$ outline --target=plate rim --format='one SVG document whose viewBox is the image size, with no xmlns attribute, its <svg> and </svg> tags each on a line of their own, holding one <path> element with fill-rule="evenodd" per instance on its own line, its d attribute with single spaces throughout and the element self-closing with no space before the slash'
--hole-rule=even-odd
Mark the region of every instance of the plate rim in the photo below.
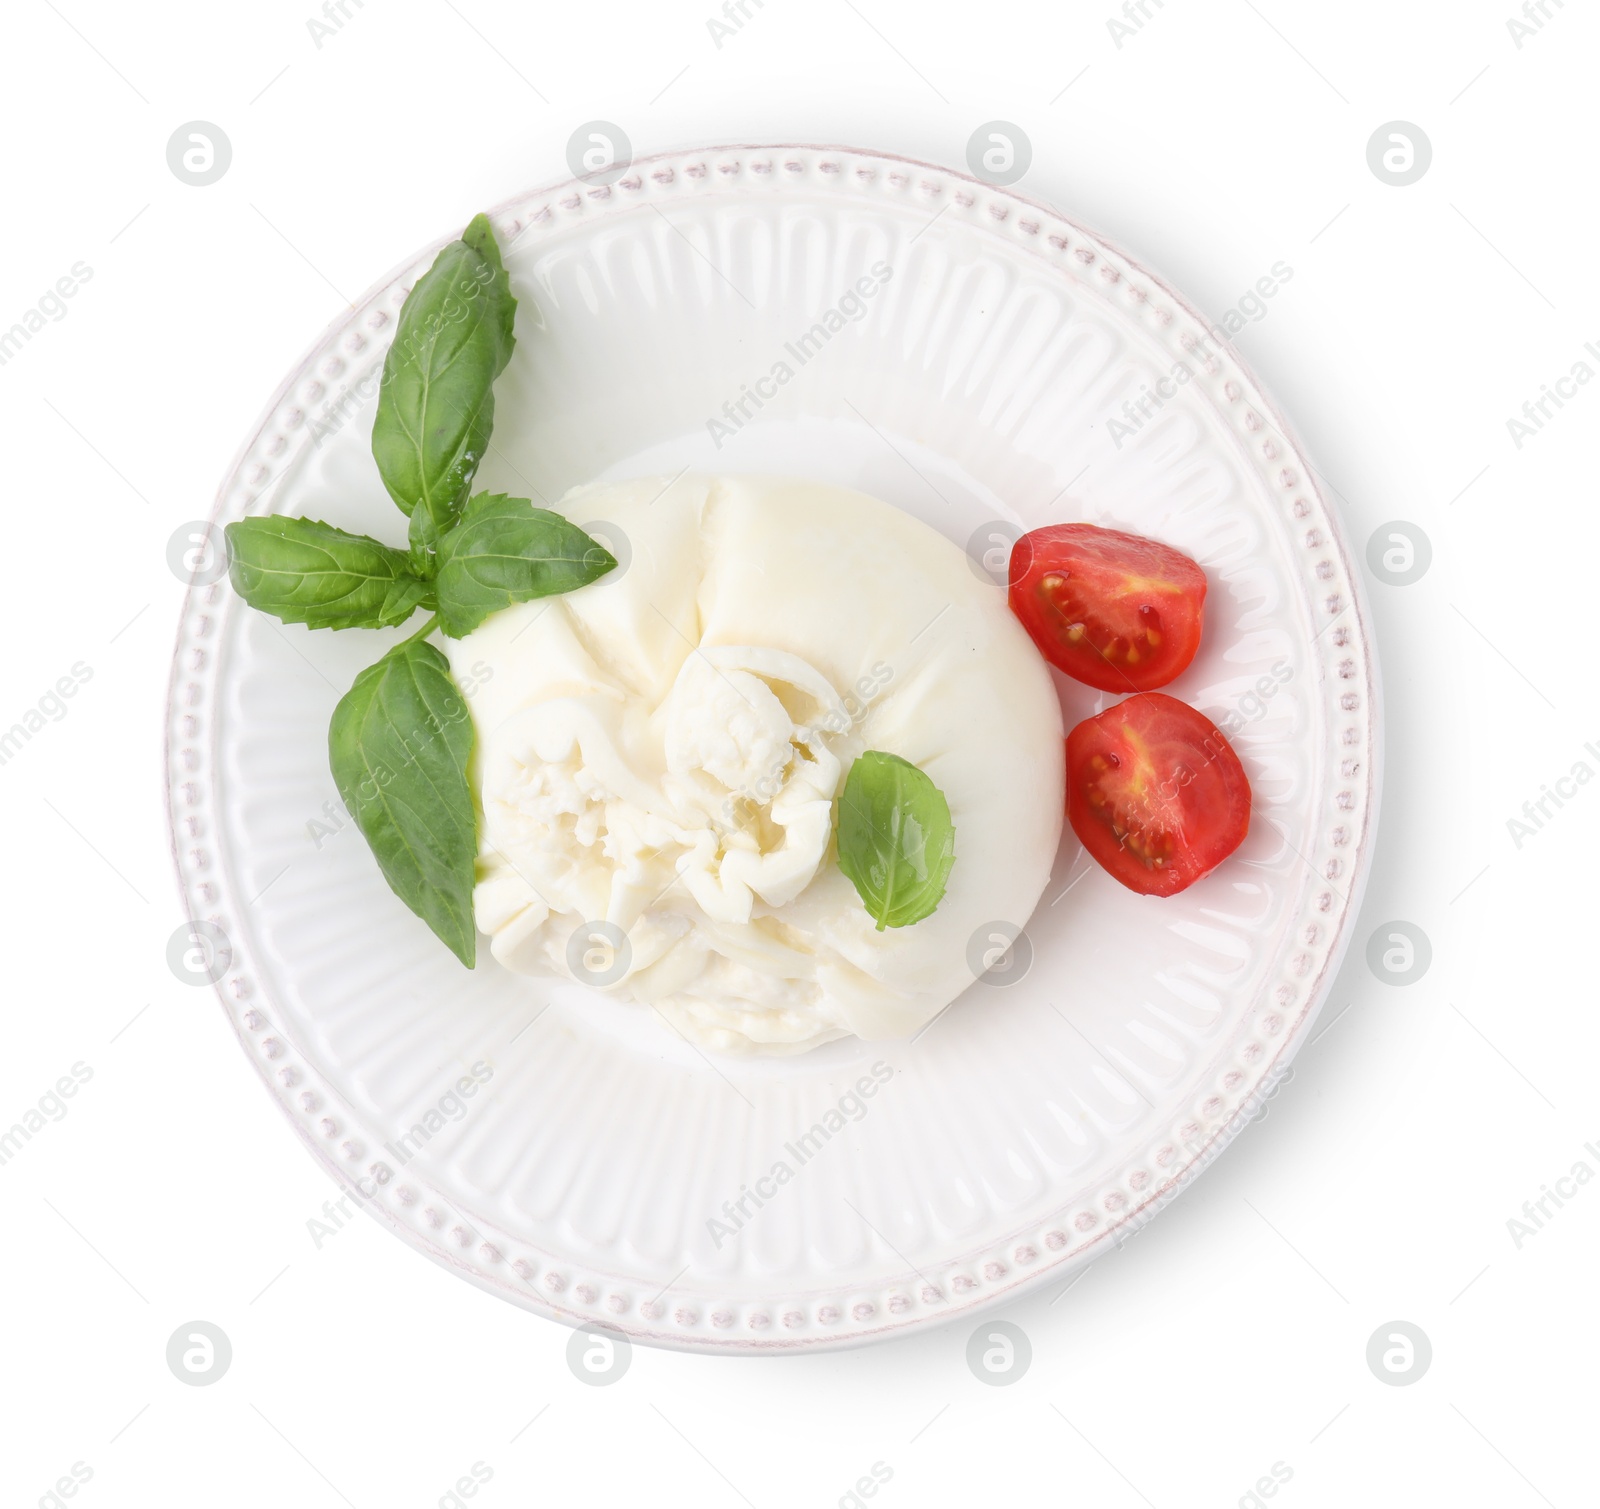
<svg viewBox="0 0 1600 1509">
<path fill-rule="evenodd" d="M 445 1219 L 426 1230 L 400 1189 L 427 1182 L 410 1175 L 394 1179 L 388 1198 L 360 1197 L 356 1204 L 425 1255 L 491 1293 L 568 1326 L 595 1326 L 639 1344 L 726 1355 L 837 1350 L 967 1319 L 1078 1271 L 1141 1228 L 1191 1184 L 1256 1116 L 1244 1106 L 1271 1093 L 1304 1043 L 1351 946 L 1369 880 L 1380 808 L 1384 752 L 1381 682 L 1369 603 L 1337 510 L 1327 501 L 1303 440 L 1231 341 L 1223 339 L 1209 359 L 1243 380 L 1241 391 L 1284 444 L 1286 488 L 1314 500 L 1305 516 L 1339 566 L 1331 583 L 1341 604 L 1326 626 L 1349 612 L 1361 665 L 1360 704 L 1363 757 L 1359 799 L 1349 815 L 1361 828 L 1349 852 L 1349 878 L 1334 937 L 1299 991 L 1292 1019 L 1279 1025 L 1280 1041 L 1238 1109 L 1212 1127 L 1197 1151 L 1140 1198 L 1085 1227 L 1083 1213 L 1069 1223 L 1076 1200 L 1052 1217 L 989 1234 L 940 1269 L 970 1269 L 985 1276 L 921 1306 L 865 1301 L 786 1334 L 772 1330 L 777 1315 L 756 1316 L 798 1302 L 816 1310 L 817 1295 L 730 1303 L 731 1312 L 751 1311 L 743 1334 L 718 1321 L 709 1301 L 696 1296 L 694 1322 L 675 1325 L 658 1302 L 672 1287 L 622 1313 L 609 1310 L 591 1284 L 538 1288 L 492 1240 L 482 1240 L 473 1256 L 466 1252 L 487 1222 L 465 1217 L 467 1237 L 453 1252 L 444 1242 Z M 735 143 L 671 149 L 631 160 L 615 187 L 639 193 L 646 181 L 675 186 L 680 177 L 705 179 L 715 195 L 718 173 L 730 179 L 744 175 L 744 154 L 796 154 L 807 188 L 836 191 L 849 181 L 841 162 L 832 163 L 833 184 L 818 179 L 830 157 L 845 159 L 873 186 L 899 171 L 929 175 L 933 196 L 975 212 L 987 198 L 988 223 L 973 214 L 968 224 L 989 234 L 1024 210 L 1040 217 L 1027 234 L 1037 237 L 1046 220 L 1068 228 L 1060 246 L 1111 272 L 1110 282 L 1134 275 L 1202 330 L 1212 323 L 1160 274 L 1086 223 L 1026 194 L 923 159 L 837 143 Z M 174 870 L 189 926 L 210 919 L 231 899 L 210 870 L 206 803 L 195 801 L 198 746 L 205 746 L 206 796 L 215 777 L 216 721 L 206 717 L 202 736 L 187 708 L 205 704 L 203 682 L 217 683 L 217 658 L 205 643 L 228 585 L 225 577 L 186 588 L 169 672 L 163 739 L 165 804 Z M 322 1141 L 313 1133 L 314 1114 L 292 1104 L 295 1088 L 315 1062 L 264 1016 L 245 969 L 222 969 L 212 982 L 224 1014 L 273 1099 L 322 1168 L 346 1191 L 357 1175 L 334 1156 L 330 1116 L 321 1121 Z M 224 473 L 207 523 L 214 529 L 242 492 L 245 507 L 273 491 L 269 467 L 247 469 L 279 411 L 345 337 L 414 271 L 422 269 L 453 236 L 448 232 L 399 263 L 325 325 L 280 383 Z M 509 196 L 487 212 L 499 230 L 509 223 L 512 238 L 555 217 L 555 207 L 582 215 L 586 200 L 611 201 L 615 188 L 566 177 Z M 1047 1256 L 1023 1240 L 1023 1233 L 1054 1224 L 1077 1229 Z M 829 1295 L 916 1287 L 901 1278 L 859 1285 L 836 1281 Z M 430 1205 L 452 1210 L 454 1199 L 428 1186 Z M 986 1256 L 1015 1246 L 1018 1261 L 981 1263 Z M 360 1116 L 340 1104 L 343 1123 L 365 1133 Z M 722 1333 L 706 1329 L 702 1309 Z"/>
</svg>

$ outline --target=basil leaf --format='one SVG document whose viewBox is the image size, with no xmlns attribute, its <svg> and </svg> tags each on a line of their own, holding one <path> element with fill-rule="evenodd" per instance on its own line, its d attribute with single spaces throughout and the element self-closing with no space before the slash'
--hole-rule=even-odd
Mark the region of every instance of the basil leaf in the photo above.
<svg viewBox="0 0 1600 1509">
<path fill-rule="evenodd" d="M 421 558 L 453 523 L 487 447 L 494 418 L 493 381 L 506 366 L 514 345 L 513 320 L 516 303 L 486 216 L 474 219 L 463 239 L 448 244 L 405 299 L 384 364 L 372 440 L 374 458 L 391 497 L 412 520 L 413 555 Z"/>
<path fill-rule="evenodd" d="M 879 751 L 866 751 L 852 764 L 840 797 L 837 830 L 838 863 L 842 872 L 852 881 L 879 929 L 911 925 L 931 915 L 944 895 L 946 881 L 954 861 L 954 830 L 946 797 L 925 773 L 900 757 Z"/>
<path fill-rule="evenodd" d="M 267 516 L 230 523 L 226 527 L 232 585 L 248 604 L 290 623 L 303 623 L 313 628 L 387 627 L 402 623 L 431 596 L 428 584 L 412 576 L 407 555 L 367 536 L 351 534 L 314 519 Z"/>
<path fill-rule="evenodd" d="M 558 514 L 531 506 L 530 500 L 482 492 L 469 499 L 459 524 L 439 541 L 435 581 L 440 626 L 447 635 L 459 638 L 478 626 L 489 614 L 515 603 L 571 591 L 596 579 L 616 567 L 616 559 L 590 536 Z"/>
<path fill-rule="evenodd" d="M 402 644 L 359 675 L 336 708 L 329 729 L 330 764 L 339 794 L 366 838 L 390 887 L 470 969 L 475 962 L 476 938 L 472 908 L 476 850 L 476 809 L 467 770 L 475 736 L 467 706 L 449 675 L 445 655 L 422 640 Z"/>
</svg>

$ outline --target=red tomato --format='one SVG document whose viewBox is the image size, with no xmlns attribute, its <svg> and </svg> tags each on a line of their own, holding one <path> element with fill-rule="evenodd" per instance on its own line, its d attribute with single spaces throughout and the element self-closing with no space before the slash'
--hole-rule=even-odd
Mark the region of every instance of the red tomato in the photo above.
<svg viewBox="0 0 1600 1509">
<path fill-rule="evenodd" d="M 1240 845 L 1248 829 L 1252 797 L 1243 766 L 1221 731 L 1197 710 L 1164 693 L 1145 693 L 1133 696 L 1074 727 L 1067 739 L 1067 814 L 1070 825 L 1095 860 L 1123 885 L 1142 894 L 1173 896 L 1207 874 Z"/>
<path fill-rule="evenodd" d="M 1121 693 L 1147 691 L 1168 684 L 1188 667 L 1199 645 L 1207 583 L 1202 567 L 1176 549 L 1146 538 L 1080 522 L 1036 529 L 1016 540 L 1010 559 L 1009 604 L 1046 659 L 1069 676 L 1102 690 Z"/>
</svg>

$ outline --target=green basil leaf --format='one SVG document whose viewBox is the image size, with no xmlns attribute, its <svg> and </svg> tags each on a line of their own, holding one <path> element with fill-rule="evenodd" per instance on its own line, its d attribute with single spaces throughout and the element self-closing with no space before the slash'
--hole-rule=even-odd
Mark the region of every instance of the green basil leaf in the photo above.
<svg viewBox="0 0 1600 1509">
<path fill-rule="evenodd" d="M 616 559 L 590 536 L 558 514 L 531 506 L 530 500 L 483 492 L 469 499 L 459 523 L 439 541 L 435 580 L 440 626 L 447 635 L 459 638 L 478 626 L 490 614 L 515 603 L 571 591 L 596 579 L 616 567 Z"/>
<path fill-rule="evenodd" d="M 405 622 L 418 607 L 434 608 L 435 597 L 431 584 L 413 576 L 397 579 L 391 586 L 384 603 L 384 626 Z"/>
<path fill-rule="evenodd" d="M 372 440 L 373 455 L 392 499 L 411 519 L 414 556 L 433 549 L 439 536 L 452 525 L 487 448 L 494 417 L 493 382 L 509 361 L 514 342 L 512 327 L 516 303 L 486 216 L 474 219 L 463 239 L 448 244 L 405 299 L 384 364 Z"/>
<path fill-rule="evenodd" d="M 330 764 L 339 794 L 366 838 L 390 887 L 470 969 L 475 962 L 476 938 L 472 908 L 476 852 L 476 811 L 467 768 L 475 736 L 467 706 L 449 674 L 445 655 L 420 639 L 397 647 L 359 676 L 336 708 L 329 729 Z"/>
<path fill-rule="evenodd" d="M 947 878 L 954 862 L 954 829 L 946 797 L 926 774 L 900 757 L 879 751 L 866 751 L 852 764 L 839 800 L 837 832 L 838 863 L 842 872 L 851 880 L 880 930 L 913 924 L 931 915 L 944 895 Z"/>
<path fill-rule="evenodd" d="M 303 623 L 313 628 L 389 627 L 401 623 L 430 598 L 430 587 L 411 573 L 407 555 L 367 536 L 351 534 L 316 520 L 267 515 L 226 525 L 231 581 L 236 591 L 252 606 L 290 623 Z"/>
</svg>

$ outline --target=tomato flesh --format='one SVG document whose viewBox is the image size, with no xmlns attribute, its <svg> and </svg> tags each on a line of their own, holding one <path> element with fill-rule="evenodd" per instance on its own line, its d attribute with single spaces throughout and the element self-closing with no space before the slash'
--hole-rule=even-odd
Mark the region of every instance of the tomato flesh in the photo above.
<svg viewBox="0 0 1600 1509">
<path fill-rule="evenodd" d="M 1149 691 L 1168 684 L 1189 666 L 1200 642 L 1207 582 L 1201 566 L 1180 551 L 1154 540 L 1085 523 L 1073 523 L 1036 529 L 1017 539 L 1010 558 L 1009 604 L 1047 660 L 1068 675 L 1100 690 L 1124 693 Z"/>
<path fill-rule="evenodd" d="M 1201 713 L 1171 696 L 1142 692 L 1077 725 L 1067 737 L 1067 814 L 1070 826 L 1094 859 L 1125 887 L 1142 894 L 1173 896 L 1204 876 L 1236 850 L 1247 834 L 1251 807 L 1250 787 L 1240 760 L 1220 730 Z"/>
</svg>

